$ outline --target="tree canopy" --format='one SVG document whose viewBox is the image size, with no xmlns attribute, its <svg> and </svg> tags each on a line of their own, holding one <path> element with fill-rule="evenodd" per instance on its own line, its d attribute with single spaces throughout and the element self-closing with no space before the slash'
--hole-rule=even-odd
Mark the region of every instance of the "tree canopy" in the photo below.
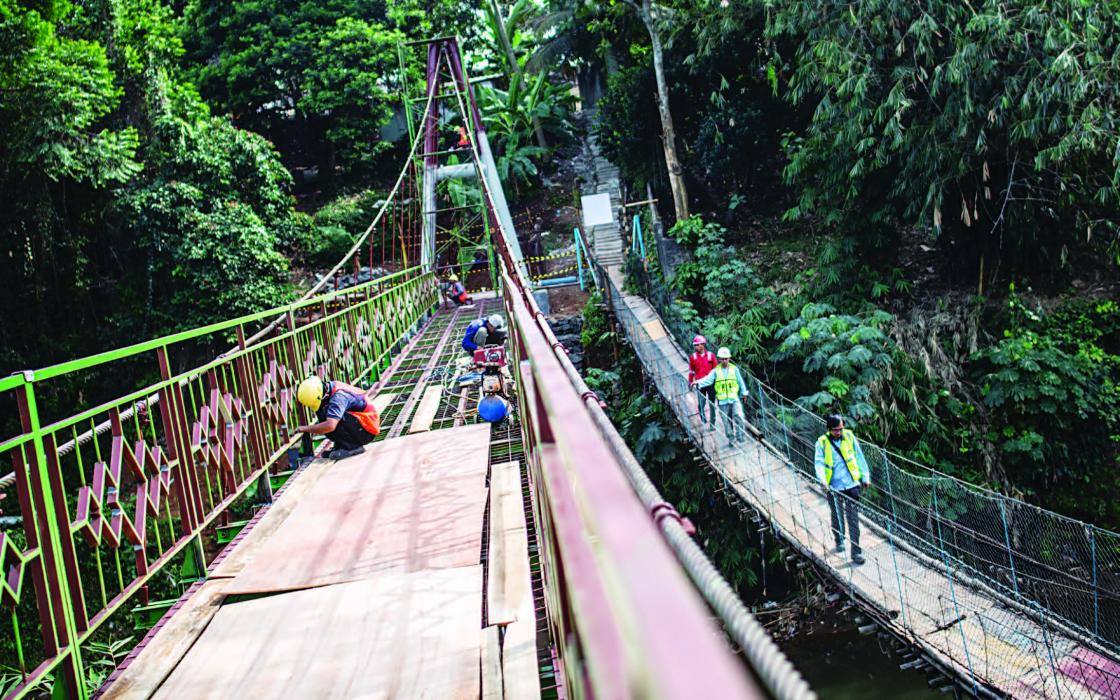
<svg viewBox="0 0 1120 700">
<path fill-rule="evenodd" d="M 381 146 L 376 130 L 388 121 L 403 89 L 397 47 L 407 40 L 401 28 L 410 23 L 431 22 L 415 3 L 374 3 L 345 0 L 288 3 L 274 0 L 228 3 L 190 1 L 184 12 L 188 74 L 198 85 L 204 97 L 220 112 L 231 114 L 238 126 L 253 129 L 302 152 L 303 157 L 332 177 L 336 166 L 348 173 L 366 164 Z"/>
<path fill-rule="evenodd" d="M 812 214 L 850 229 L 882 223 L 927 226 L 935 232 L 945 252 L 967 262 L 987 253 L 1032 264 L 1060 266 L 1069 247 L 1098 235 L 1116 241 L 1120 154 L 1115 81 L 1120 68 L 1116 28 L 1119 18 L 1116 4 L 1067 0 L 1044 4 L 1027 0 L 977 3 L 937 2 L 918 5 L 877 0 L 856 5 L 783 3 L 769 15 L 768 36 L 790 40 L 795 50 L 774 56 L 782 61 L 789 101 L 813 104 L 812 118 L 804 132 L 790 135 L 786 177 L 800 188 L 793 214 Z"/>
</svg>

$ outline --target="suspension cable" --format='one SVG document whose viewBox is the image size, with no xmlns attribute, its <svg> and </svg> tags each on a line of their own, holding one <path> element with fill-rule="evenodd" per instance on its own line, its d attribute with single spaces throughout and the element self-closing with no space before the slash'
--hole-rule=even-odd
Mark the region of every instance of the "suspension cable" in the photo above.
<svg viewBox="0 0 1120 700">
<path fill-rule="evenodd" d="M 387 209 L 397 194 L 405 175 L 412 163 L 420 140 L 418 131 L 417 137 L 413 139 L 409 154 L 392 188 L 382 203 L 373 220 L 339 261 L 310 288 L 290 304 L 294 305 L 305 301 L 323 288 L 327 282 L 335 276 L 349 259 L 356 254 L 382 220 Z M 72 452 L 75 448 L 88 442 L 95 437 L 103 434 L 111 428 L 111 421 L 106 420 L 76 437 L 58 446 L 57 454 L 60 458 Z M 280 325 L 286 319 L 286 315 L 280 315 L 262 329 L 245 340 L 245 346 L 251 345 L 267 335 Z M 426 121 L 430 112 L 435 92 L 430 90 L 422 118 Z M 14 481 L 16 473 L 12 472 L 0 478 L 0 489 Z M 129 420 L 135 412 L 135 404 L 120 413 L 120 419 Z M 159 403 L 159 393 L 154 393 L 147 398 L 145 404 L 149 407 Z M 241 343 L 220 355 L 215 359 L 221 359 L 241 349 Z"/>
<path fill-rule="evenodd" d="M 698 590 L 720 619 L 725 629 L 742 651 L 761 680 L 776 697 L 786 699 L 811 700 L 817 697 L 807 683 L 712 563 L 677 517 L 656 517 L 655 521 L 670 548 L 695 584 Z M 470 145 L 491 217 L 500 235 L 496 237 L 503 254 L 502 263 L 532 312 L 539 330 L 546 339 L 577 392 L 581 394 L 593 420 L 629 479 L 638 497 L 651 513 L 667 504 L 623 440 L 555 336 L 531 294 L 526 292 L 526 282 L 508 247 L 506 237 L 517 233 L 505 230 L 496 212 L 477 149 L 477 133 Z M 469 123 L 461 91 L 456 89 L 455 94 L 464 123 Z M 470 85 L 463 76 L 466 90 Z"/>
</svg>

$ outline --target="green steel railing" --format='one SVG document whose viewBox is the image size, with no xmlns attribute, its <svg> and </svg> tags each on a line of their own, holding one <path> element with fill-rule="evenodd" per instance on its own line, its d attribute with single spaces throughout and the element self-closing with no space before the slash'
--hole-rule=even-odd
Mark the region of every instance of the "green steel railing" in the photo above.
<svg viewBox="0 0 1120 700">
<path fill-rule="evenodd" d="M 213 544 L 203 535 L 246 514 L 246 495 L 283 466 L 299 440 L 293 426 L 312 417 L 295 400 L 295 386 L 307 374 L 340 377 L 352 383 L 377 380 L 410 333 L 439 303 L 435 275 L 413 268 L 366 283 L 269 310 L 0 379 L 0 401 L 14 401 L 19 410 L 19 430 L 0 441 L 0 456 L 14 472 L 0 481 L 0 600 L 9 630 L 0 636 L 0 694 L 11 698 L 52 694 L 85 699 L 99 684 L 103 670 L 89 650 L 132 633 L 130 608 L 179 595 L 184 573 L 202 574 Z M 145 366 L 152 379 L 109 400 L 86 402 L 78 391 L 114 376 L 141 377 Z M 234 350 L 197 364 L 198 349 L 237 338 Z M 43 396 L 52 396 L 61 407 L 44 407 Z M 273 319 L 265 334 L 251 332 Z M 72 389 L 65 403 L 56 397 Z"/>
</svg>

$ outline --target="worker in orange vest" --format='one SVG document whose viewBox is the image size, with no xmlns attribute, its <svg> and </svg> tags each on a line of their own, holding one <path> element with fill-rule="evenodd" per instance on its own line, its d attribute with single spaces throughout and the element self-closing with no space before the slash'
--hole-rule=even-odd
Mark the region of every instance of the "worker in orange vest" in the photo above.
<svg viewBox="0 0 1120 700">
<path fill-rule="evenodd" d="M 315 412 L 318 422 L 297 427 L 298 432 L 324 435 L 333 442 L 333 448 L 327 456 L 331 459 L 337 460 L 360 454 L 364 451 L 364 446 L 380 433 L 380 418 L 371 399 L 363 389 L 338 381 L 324 381 L 315 375 L 302 381 L 297 390 L 297 401 Z"/>
<path fill-rule="evenodd" d="M 445 295 L 454 301 L 457 305 L 464 306 L 473 305 L 473 300 L 467 293 L 464 286 L 461 282 L 456 274 L 449 275 L 445 289 Z"/>
</svg>

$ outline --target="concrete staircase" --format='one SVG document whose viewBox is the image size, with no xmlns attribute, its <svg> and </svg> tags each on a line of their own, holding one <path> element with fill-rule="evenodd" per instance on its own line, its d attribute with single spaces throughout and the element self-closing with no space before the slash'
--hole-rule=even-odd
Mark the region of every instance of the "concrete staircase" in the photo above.
<svg viewBox="0 0 1120 700">
<path fill-rule="evenodd" d="M 615 216 L 615 223 L 590 227 L 589 231 L 584 232 L 590 243 L 591 250 L 597 261 L 607 269 L 622 267 L 627 255 L 626 244 L 619 225 L 623 216 L 620 185 L 620 177 L 618 169 L 600 154 L 597 139 L 592 133 L 585 138 L 583 156 L 586 166 L 583 170 L 584 194 L 606 193 L 610 195 L 611 208 Z M 589 121 L 593 121 L 595 116 L 589 115 Z"/>
</svg>

